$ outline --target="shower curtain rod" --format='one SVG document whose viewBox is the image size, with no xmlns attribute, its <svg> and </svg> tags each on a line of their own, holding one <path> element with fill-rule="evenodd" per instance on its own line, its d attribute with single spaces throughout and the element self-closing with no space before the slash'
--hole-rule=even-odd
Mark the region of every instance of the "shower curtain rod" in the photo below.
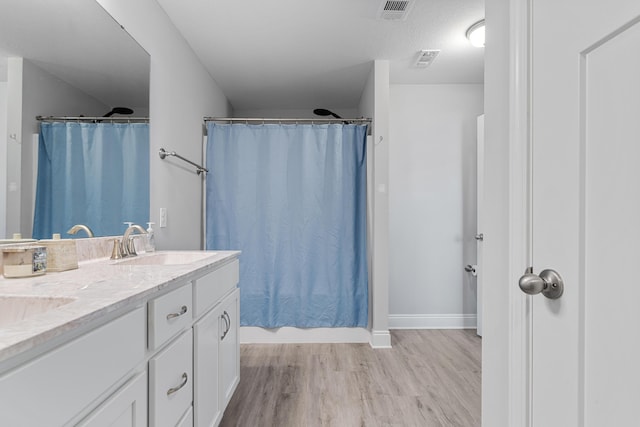
<svg viewBox="0 0 640 427">
<path fill-rule="evenodd" d="M 344 118 L 339 119 L 333 118 L 328 119 L 326 118 L 311 118 L 313 119 L 303 118 L 294 119 L 288 118 L 234 118 L 212 117 L 204 117 L 204 121 L 207 122 L 213 121 L 218 122 L 243 123 L 247 124 L 252 123 L 262 124 L 273 123 L 302 123 L 300 124 L 308 123 L 312 124 L 316 123 L 321 124 L 343 123 L 352 124 L 370 124 L 373 120 L 369 118 L 358 118 L 354 119 Z"/>
<path fill-rule="evenodd" d="M 82 122 L 86 121 L 90 122 L 94 122 L 98 121 L 103 122 L 125 122 L 148 123 L 150 118 L 142 117 L 97 117 L 79 116 L 75 117 L 67 116 L 36 116 L 36 120 L 49 122 L 52 121 L 69 121 Z"/>
</svg>

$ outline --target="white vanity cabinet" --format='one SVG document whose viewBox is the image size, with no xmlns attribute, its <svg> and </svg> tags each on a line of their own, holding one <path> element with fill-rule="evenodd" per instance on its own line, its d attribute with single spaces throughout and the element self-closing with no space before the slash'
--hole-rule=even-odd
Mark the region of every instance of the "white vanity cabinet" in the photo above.
<svg viewBox="0 0 640 427">
<path fill-rule="evenodd" d="M 155 427 L 176 426 L 191 407 L 193 399 L 193 337 L 191 328 L 193 321 L 192 306 L 193 302 L 191 281 L 168 293 L 148 301 L 148 337 L 149 349 L 153 351 L 159 350 L 149 360 L 149 424 Z M 179 337 L 170 342 L 171 338 L 180 333 Z"/>
<path fill-rule="evenodd" d="M 132 379 L 124 385 L 86 418 L 76 426 L 80 427 L 144 427 L 148 426 L 147 419 L 147 373 L 143 372 Z"/>
<path fill-rule="evenodd" d="M 144 361 L 146 323 L 143 308 L 139 308 L 95 329 L 0 376 L 0 426 L 51 426 L 64 425 L 89 408 L 100 405 L 100 399 L 108 400 L 104 396 L 112 389 L 134 375 L 134 370 Z M 144 399 L 133 398 L 139 405 L 139 410 L 146 412 L 146 395 Z"/>
<path fill-rule="evenodd" d="M 220 308 L 222 312 L 221 319 L 224 324 L 220 326 L 225 328 L 220 336 L 219 352 L 220 380 L 220 396 L 222 408 L 227 406 L 239 382 L 240 371 L 239 350 L 239 290 L 237 289 L 223 301 Z"/>
<path fill-rule="evenodd" d="M 194 427 L 210 427 L 218 425 L 222 417 L 224 410 L 239 382 L 239 342 L 238 338 L 239 318 L 239 292 L 237 288 L 239 267 L 237 260 L 210 274 L 194 282 L 194 296 L 199 295 L 203 298 L 196 303 L 196 314 L 205 312 L 194 325 Z M 212 290 L 215 282 L 215 297 Z"/>
<path fill-rule="evenodd" d="M 193 344 L 191 328 L 183 333 L 172 343 L 149 360 L 149 421 L 151 426 L 158 427 L 172 427 L 176 425 L 190 408 L 192 403 L 193 380 L 192 351 Z"/>
<path fill-rule="evenodd" d="M 236 253 L 232 253 L 227 262 L 218 262 L 214 268 L 208 265 L 177 275 L 167 269 L 167 279 L 142 297 L 109 313 L 94 317 L 79 330 L 70 330 L 59 338 L 59 344 L 47 343 L 19 356 L 25 362 L 15 363 L 0 373 L 0 426 L 53 426 L 74 425 L 83 427 L 106 426 L 151 427 L 176 426 L 217 426 L 239 380 L 238 299 L 239 264 Z M 128 285 L 127 278 L 137 270 L 145 278 L 144 269 L 126 267 L 123 286 Z"/>
<path fill-rule="evenodd" d="M 193 409 L 191 406 L 189 409 L 176 425 L 175 427 L 192 427 L 193 425 Z"/>
<path fill-rule="evenodd" d="M 220 309 L 218 308 L 210 311 L 197 322 L 194 326 L 194 368 L 197 375 L 194 382 L 194 406 L 196 410 L 193 424 L 198 427 L 203 426 L 208 427 L 218 425 L 222 417 L 222 409 L 219 389 L 220 385 L 219 344 L 223 324 Z"/>
<path fill-rule="evenodd" d="M 239 313 L 239 291 L 237 287 L 239 276 L 239 260 L 233 261 L 168 293 L 149 301 L 148 305 L 149 333 L 149 350 L 159 351 L 149 361 L 149 424 L 154 427 L 171 426 L 217 426 L 221 420 L 223 412 L 239 382 L 239 343 L 238 339 Z M 180 334 L 178 338 L 173 338 L 176 334 Z"/>
<path fill-rule="evenodd" d="M 150 350 L 156 350 L 179 332 L 191 326 L 193 320 L 192 309 L 193 300 L 192 295 L 192 288 L 189 283 L 162 296 L 152 299 L 148 304 L 148 342 Z"/>
</svg>

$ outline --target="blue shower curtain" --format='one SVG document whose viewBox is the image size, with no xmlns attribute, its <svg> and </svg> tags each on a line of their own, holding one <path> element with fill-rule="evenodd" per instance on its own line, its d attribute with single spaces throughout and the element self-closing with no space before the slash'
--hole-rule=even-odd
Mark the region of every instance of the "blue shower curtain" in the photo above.
<svg viewBox="0 0 640 427">
<path fill-rule="evenodd" d="M 241 325 L 274 328 L 284 326 L 309 327 L 366 327 L 368 322 L 368 281 L 366 247 L 366 125 L 315 124 L 275 125 L 216 124 L 211 121 L 208 125 L 207 162 L 206 243 L 208 249 L 237 249 L 242 251 L 240 275 Z"/>
<path fill-rule="evenodd" d="M 37 183 L 33 235 L 34 239 L 51 238 L 53 233 L 60 233 L 67 239 L 66 231 L 75 224 L 84 224 L 90 227 L 97 236 L 122 234 L 125 227 L 122 221 L 131 221 L 142 225 L 149 219 L 149 127 L 147 123 L 89 123 L 67 122 L 42 122 L 40 128 Z"/>
</svg>

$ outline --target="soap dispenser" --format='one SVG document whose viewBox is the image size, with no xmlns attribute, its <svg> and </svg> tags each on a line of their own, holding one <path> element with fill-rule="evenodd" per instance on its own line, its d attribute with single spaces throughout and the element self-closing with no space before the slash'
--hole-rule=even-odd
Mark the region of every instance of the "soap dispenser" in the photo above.
<svg viewBox="0 0 640 427">
<path fill-rule="evenodd" d="M 151 252 L 155 251 L 155 246 L 154 229 L 151 227 L 156 223 L 152 222 L 147 222 L 148 227 L 146 231 L 147 231 L 146 238 L 146 249 L 145 247 L 146 252 Z"/>
</svg>

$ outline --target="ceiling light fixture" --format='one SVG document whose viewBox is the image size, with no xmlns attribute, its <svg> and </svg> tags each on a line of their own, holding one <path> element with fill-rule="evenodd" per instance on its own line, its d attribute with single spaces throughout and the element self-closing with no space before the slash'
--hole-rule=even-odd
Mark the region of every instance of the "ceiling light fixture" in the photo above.
<svg viewBox="0 0 640 427">
<path fill-rule="evenodd" d="M 469 40 L 472 45 L 476 47 L 485 47 L 485 20 L 483 19 L 473 24 L 466 32 L 466 36 Z"/>
</svg>

